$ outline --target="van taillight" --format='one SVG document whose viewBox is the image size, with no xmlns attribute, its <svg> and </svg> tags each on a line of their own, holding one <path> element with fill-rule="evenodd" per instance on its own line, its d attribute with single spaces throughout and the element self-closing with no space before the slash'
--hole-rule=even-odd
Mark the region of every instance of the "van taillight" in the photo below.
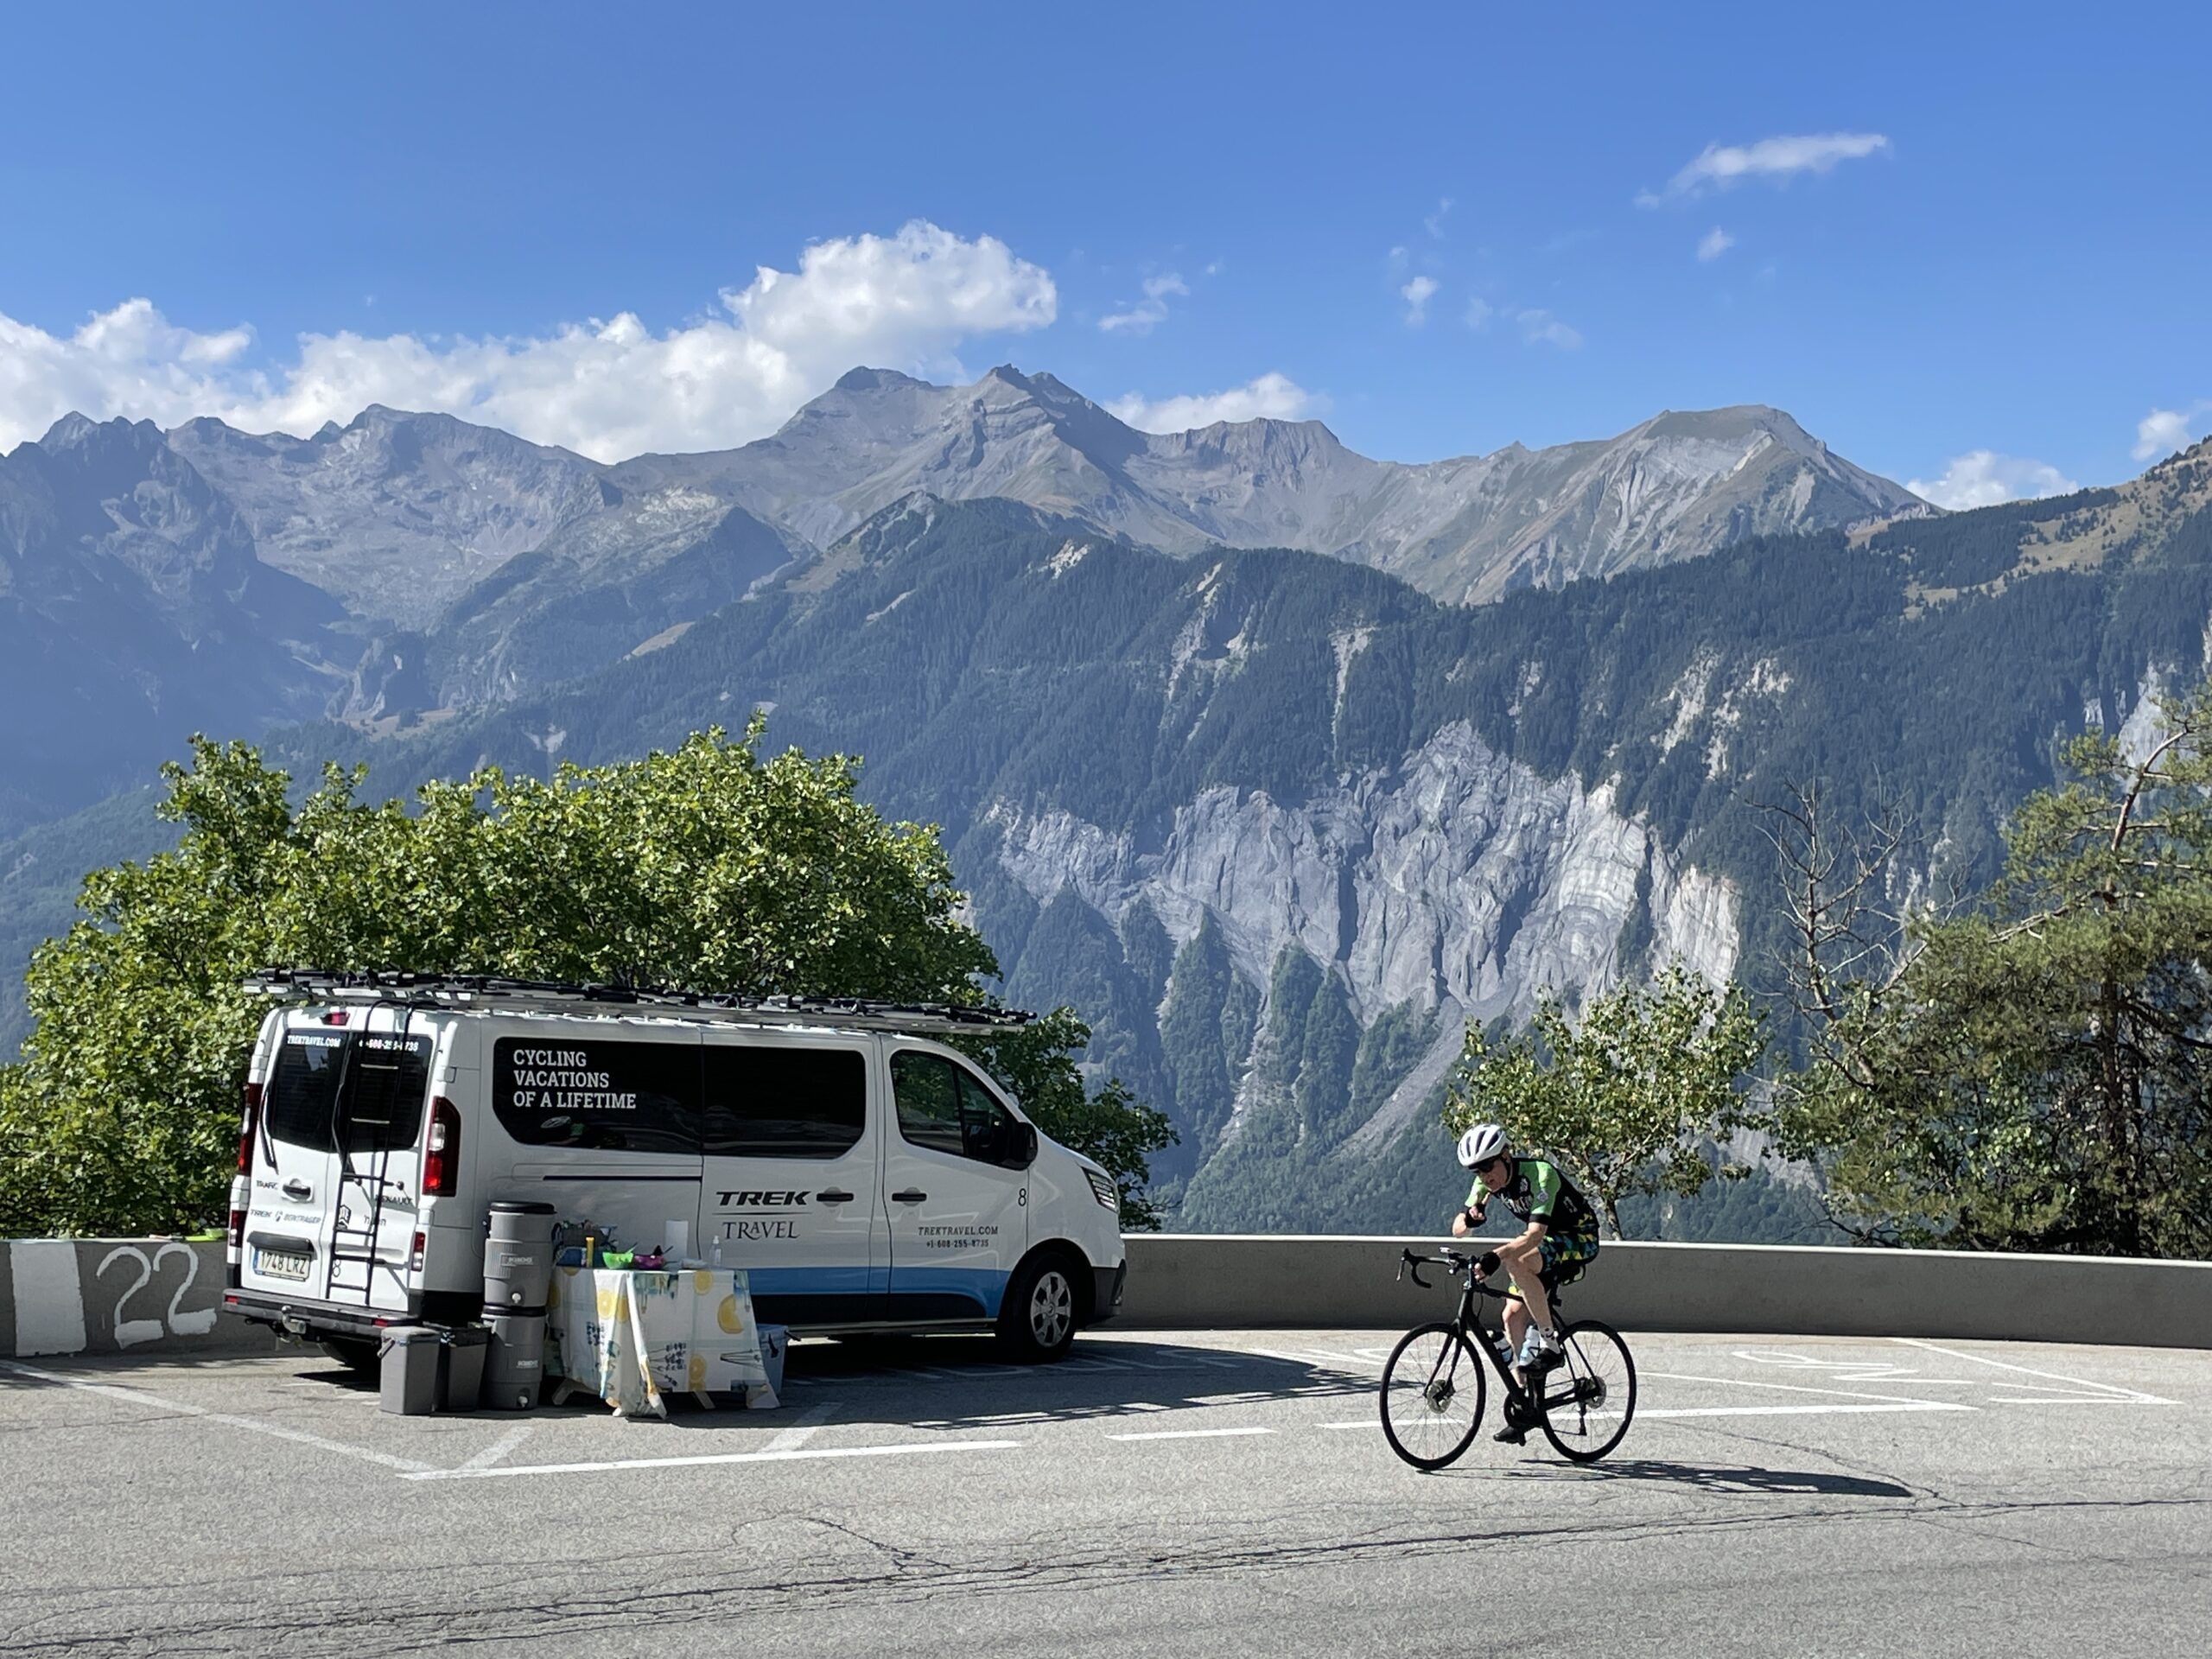
<svg viewBox="0 0 2212 1659">
<path fill-rule="evenodd" d="M 241 1174 L 249 1174 L 252 1167 L 254 1149 L 259 1125 L 263 1091 L 260 1084 L 250 1082 L 245 1085 L 243 1122 L 238 1152 L 237 1172 Z"/>
<path fill-rule="evenodd" d="M 457 1109 L 451 1101 L 442 1096 L 433 1099 L 427 1151 L 421 1188 L 426 1196 L 451 1197 L 456 1190 L 461 1139 L 461 1125 Z"/>
<path fill-rule="evenodd" d="M 242 1210 L 234 1209 L 229 1211 L 229 1229 L 228 1249 L 233 1261 L 242 1247 L 247 1212 Z"/>
</svg>

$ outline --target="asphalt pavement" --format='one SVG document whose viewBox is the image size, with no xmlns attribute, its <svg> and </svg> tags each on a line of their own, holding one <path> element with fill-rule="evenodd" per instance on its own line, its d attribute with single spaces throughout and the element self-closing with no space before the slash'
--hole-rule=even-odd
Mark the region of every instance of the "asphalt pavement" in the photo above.
<svg viewBox="0 0 2212 1659">
<path fill-rule="evenodd" d="M 462 1643 L 495 1652 L 970 1656 L 1506 1652 L 1547 1656 L 2204 1654 L 2212 1642 L 2212 1352 L 1961 1342 L 1630 1335 L 1642 1378 L 1637 1415 L 1618 1450 L 1596 1466 L 1491 1441 L 1497 1410 L 1458 1465 L 1426 1475 L 1395 1460 L 1379 1431 L 1375 1386 L 1393 1337 L 1375 1332 L 1116 1333 L 1108 1330 L 1052 1368 L 1007 1367 L 982 1340 L 794 1344 L 777 1411 L 677 1409 L 670 1421 L 625 1421 L 591 1404 L 429 1419 L 381 1414 L 375 1389 L 315 1355 L 193 1363 L 0 1361 L 0 1653 L 385 1655 Z"/>
</svg>

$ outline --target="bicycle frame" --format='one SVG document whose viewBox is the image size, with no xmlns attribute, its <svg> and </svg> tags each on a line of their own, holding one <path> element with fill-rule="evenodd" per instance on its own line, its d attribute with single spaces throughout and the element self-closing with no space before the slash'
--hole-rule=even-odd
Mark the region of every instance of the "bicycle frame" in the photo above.
<svg viewBox="0 0 2212 1659">
<path fill-rule="evenodd" d="M 1489 1362 L 1504 1389 L 1503 1402 L 1508 1422 L 1533 1427 L 1541 1414 L 1554 1406 L 1574 1403 L 1576 1385 L 1570 1377 L 1565 1389 L 1555 1394 L 1548 1389 L 1539 1399 L 1521 1379 L 1517 1364 L 1509 1363 L 1501 1351 L 1505 1344 L 1502 1319 L 1497 1328 L 1484 1327 L 1478 1315 L 1479 1300 L 1487 1297 L 1503 1302 L 1511 1299 L 1507 1293 L 1485 1284 L 1473 1271 L 1478 1259 L 1446 1250 L 1436 1256 L 1420 1256 L 1410 1251 L 1402 1251 L 1402 1272 L 1409 1268 L 1415 1283 L 1424 1288 L 1432 1287 L 1419 1271 L 1423 1264 L 1440 1265 L 1463 1278 L 1462 1297 L 1453 1324 Z M 1550 1291 L 1554 1324 L 1563 1324 L 1556 1287 Z"/>
</svg>

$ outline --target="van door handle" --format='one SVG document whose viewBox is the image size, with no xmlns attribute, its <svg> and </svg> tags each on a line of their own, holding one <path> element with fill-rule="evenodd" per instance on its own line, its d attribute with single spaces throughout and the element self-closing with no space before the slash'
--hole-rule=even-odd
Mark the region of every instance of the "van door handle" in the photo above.
<svg viewBox="0 0 2212 1659">
<path fill-rule="evenodd" d="M 285 1195 L 296 1200 L 305 1201 L 312 1196 L 312 1189 L 309 1185 L 293 1178 L 283 1183 L 282 1190 Z"/>
<path fill-rule="evenodd" d="M 926 1200 L 926 1193 L 918 1189 L 909 1188 L 892 1195 L 893 1201 L 902 1203 L 918 1203 Z"/>
<path fill-rule="evenodd" d="M 837 1189 L 828 1189 L 817 1192 L 815 1196 L 820 1201 L 825 1203 L 845 1203 L 852 1201 L 854 1196 L 851 1192 Z"/>
</svg>

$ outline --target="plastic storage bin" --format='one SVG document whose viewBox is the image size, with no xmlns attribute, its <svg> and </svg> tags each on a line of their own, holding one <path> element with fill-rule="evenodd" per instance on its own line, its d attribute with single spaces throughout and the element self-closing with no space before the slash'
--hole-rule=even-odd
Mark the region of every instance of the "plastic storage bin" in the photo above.
<svg viewBox="0 0 2212 1659">
<path fill-rule="evenodd" d="M 489 1348 L 490 1332 L 481 1326 L 459 1326 L 443 1332 L 443 1351 L 437 1410 L 444 1412 L 467 1413 L 477 1410 Z"/>
<path fill-rule="evenodd" d="M 379 1408 L 384 1413 L 410 1415 L 430 1414 L 437 1407 L 442 1347 L 440 1332 L 427 1326 L 399 1326 L 385 1331 L 380 1348 Z"/>
</svg>

